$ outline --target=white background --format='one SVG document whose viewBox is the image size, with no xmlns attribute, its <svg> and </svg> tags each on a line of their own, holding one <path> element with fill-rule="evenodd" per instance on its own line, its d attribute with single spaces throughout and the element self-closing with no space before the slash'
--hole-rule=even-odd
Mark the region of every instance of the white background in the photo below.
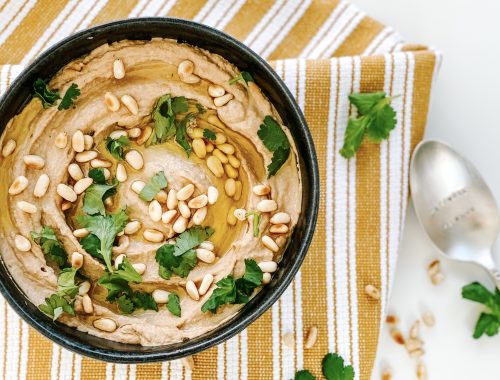
<svg viewBox="0 0 500 380">
<path fill-rule="evenodd" d="M 493 190 L 496 198 L 500 200 L 500 88 L 499 72 L 500 66 L 500 0 L 352 0 L 366 13 L 398 31 L 409 42 L 423 43 L 438 47 L 445 55 L 432 98 L 426 138 L 446 141 L 469 158 L 478 167 Z M 402 320 L 401 326 L 406 335 L 412 322 L 425 310 L 431 310 L 436 318 L 436 326 L 432 329 L 425 328 L 422 332 L 426 354 L 423 359 L 427 366 L 430 380 L 500 380 L 500 335 L 492 338 L 484 337 L 477 341 L 471 338 L 474 324 L 481 308 L 477 305 L 461 299 L 460 292 L 462 286 L 477 279 L 492 288 L 492 284 L 481 270 L 471 265 L 455 263 L 442 260 L 442 267 L 447 279 L 440 285 L 432 286 L 426 272 L 426 265 L 437 256 L 437 252 L 421 230 L 410 207 L 407 219 L 389 310 L 398 314 Z M 393 369 L 395 380 L 415 380 L 415 362 L 410 359 L 403 348 L 392 342 L 386 329 L 383 334 L 372 379 L 379 380 L 382 369 L 388 366 Z M 500 263 L 500 248 L 495 250 Z"/>
</svg>

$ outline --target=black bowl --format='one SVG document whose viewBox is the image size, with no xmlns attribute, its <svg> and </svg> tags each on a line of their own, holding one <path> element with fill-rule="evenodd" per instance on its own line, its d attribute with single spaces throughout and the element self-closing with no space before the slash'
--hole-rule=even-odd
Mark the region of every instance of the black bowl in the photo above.
<svg viewBox="0 0 500 380">
<path fill-rule="evenodd" d="M 303 187 L 302 213 L 287 250 L 272 281 L 233 318 L 216 329 L 189 341 L 164 346 L 146 347 L 118 343 L 84 333 L 59 323 L 53 323 L 30 302 L 16 284 L 2 261 L 0 265 L 0 290 L 11 306 L 23 319 L 38 331 L 56 343 L 70 350 L 96 359 L 120 363 L 136 363 L 169 360 L 193 354 L 218 344 L 236 335 L 271 307 L 291 282 L 303 261 L 312 238 L 316 222 L 319 202 L 319 178 L 316 154 L 311 135 L 299 106 L 283 82 L 268 64 L 254 52 L 233 38 L 212 28 L 186 20 L 163 18 L 140 18 L 114 22 L 89 29 L 70 36 L 43 53 L 17 77 L 0 102 L 0 131 L 3 131 L 9 119 L 19 112 L 30 99 L 32 84 L 37 78 L 50 78 L 61 68 L 72 60 L 88 53 L 93 49 L 103 44 L 125 39 L 138 40 L 148 40 L 154 37 L 170 38 L 209 50 L 222 56 L 243 70 L 251 72 L 257 83 L 275 106 L 284 122 L 291 132 L 298 150 Z"/>
</svg>

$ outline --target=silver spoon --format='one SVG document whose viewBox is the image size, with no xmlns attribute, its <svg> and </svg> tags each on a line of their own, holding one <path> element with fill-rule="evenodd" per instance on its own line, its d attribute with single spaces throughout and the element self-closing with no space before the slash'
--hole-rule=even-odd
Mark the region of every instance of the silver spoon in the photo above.
<svg viewBox="0 0 500 380">
<path fill-rule="evenodd" d="M 492 257 L 492 247 L 496 240 L 499 231 L 500 219 L 499 211 L 493 195 L 486 183 L 477 170 L 471 163 L 446 144 L 435 141 L 427 141 L 419 144 L 413 155 L 410 171 L 410 185 L 415 211 L 420 222 L 426 232 L 435 245 L 444 255 L 454 260 L 478 264 L 488 271 L 496 285 L 500 290 L 500 272 L 496 267 Z"/>
</svg>

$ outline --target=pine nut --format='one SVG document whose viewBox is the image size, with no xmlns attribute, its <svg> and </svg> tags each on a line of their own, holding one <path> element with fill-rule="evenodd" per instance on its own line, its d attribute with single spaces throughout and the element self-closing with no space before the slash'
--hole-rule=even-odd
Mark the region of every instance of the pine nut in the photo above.
<svg viewBox="0 0 500 380">
<path fill-rule="evenodd" d="M 16 148 L 17 144 L 15 140 L 11 139 L 9 139 L 4 145 L 2 149 L 2 156 L 5 158 L 9 156 L 13 153 Z"/>
<path fill-rule="evenodd" d="M 317 340 L 318 332 L 318 328 L 315 326 L 311 326 L 308 331 L 305 342 L 304 347 L 306 349 L 311 349 L 315 344 Z"/>
<path fill-rule="evenodd" d="M 206 146 L 207 153 L 212 153 L 214 149 L 215 149 L 213 144 L 209 142 L 208 143 L 207 141 Z"/>
<path fill-rule="evenodd" d="M 210 170 L 217 178 L 221 178 L 223 176 L 224 172 L 222 165 L 222 164 L 219 158 L 213 155 L 207 158 L 207 165 Z"/>
<path fill-rule="evenodd" d="M 198 290 L 199 295 L 201 296 L 205 295 L 212 284 L 214 280 L 214 276 L 211 274 L 206 274 L 203 278 L 203 279 Z"/>
<path fill-rule="evenodd" d="M 399 320 L 397 316 L 390 314 L 386 316 L 386 323 L 390 325 L 395 325 L 399 323 Z"/>
<path fill-rule="evenodd" d="M 104 205 L 108 207 L 112 207 L 113 205 L 113 199 L 111 198 L 106 198 L 103 203 L 104 203 Z"/>
<path fill-rule="evenodd" d="M 135 127 L 128 130 L 128 136 L 133 139 L 140 137 L 142 133 L 142 129 L 138 128 L 139 127 Z"/>
<path fill-rule="evenodd" d="M 234 216 L 234 212 L 236 209 L 236 207 L 232 206 L 234 207 L 231 207 L 227 215 L 227 219 L 226 220 L 228 224 L 232 226 L 236 225 L 237 221 L 236 217 Z"/>
<path fill-rule="evenodd" d="M 99 159 L 96 158 L 96 159 L 91 160 L 90 163 L 91 167 L 96 168 L 108 168 L 112 166 L 111 162 L 105 160 Z"/>
<path fill-rule="evenodd" d="M 45 161 L 41 156 L 35 155 L 27 155 L 23 157 L 23 160 L 25 164 L 28 168 L 37 169 L 42 169 L 45 165 Z"/>
<path fill-rule="evenodd" d="M 18 235 L 15 236 L 14 241 L 16 247 L 19 251 L 26 252 L 30 251 L 31 247 L 31 243 L 28 239 L 23 236 L 18 234 Z"/>
<path fill-rule="evenodd" d="M 195 188 L 193 184 L 188 184 L 179 190 L 176 195 L 178 201 L 184 201 L 191 197 L 193 195 Z"/>
<path fill-rule="evenodd" d="M 235 182 L 235 194 L 233 197 L 233 198 L 235 201 L 239 201 L 241 197 L 242 193 L 242 182 L 238 180 L 236 181 Z"/>
<path fill-rule="evenodd" d="M 88 294 L 84 294 L 82 298 L 82 303 L 83 309 L 86 314 L 90 314 L 93 313 L 94 309 L 91 298 L 90 298 Z"/>
<path fill-rule="evenodd" d="M 192 75 L 184 76 L 180 76 L 181 81 L 187 84 L 195 84 L 199 82 L 200 82 L 200 77 L 194 74 L 190 74 Z"/>
<path fill-rule="evenodd" d="M 241 165 L 240 159 L 239 161 L 233 154 L 229 154 L 228 156 L 227 154 L 228 161 L 231 166 L 236 169 L 238 169 Z"/>
<path fill-rule="evenodd" d="M 136 233 L 140 230 L 141 226 L 141 224 L 138 220 L 134 220 L 127 223 L 124 229 L 124 233 L 127 235 L 131 235 Z"/>
<path fill-rule="evenodd" d="M 140 275 L 144 274 L 146 270 L 146 265 L 143 263 L 134 263 L 136 264 L 132 264 L 132 265 L 136 272 Z"/>
<path fill-rule="evenodd" d="M 289 229 L 287 225 L 283 224 L 274 224 L 276 225 L 272 225 L 269 229 L 269 232 L 275 234 L 284 234 L 288 233 Z"/>
<path fill-rule="evenodd" d="M 44 196 L 46 193 L 48 189 L 50 183 L 50 179 L 48 175 L 47 174 L 43 174 L 41 175 L 40 175 L 35 185 L 33 193 L 35 197 L 39 198 Z"/>
<path fill-rule="evenodd" d="M 271 190 L 270 186 L 266 185 L 258 184 L 260 185 L 255 185 L 253 188 L 253 192 L 255 195 L 262 196 L 269 194 Z"/>
<path fill-rule="evenodd" d="M 422 341 L 418 339 L 412 338 L 408 338 L 410 339 L 405 340 L 405 347 L 406 349 L 409 353 L 415 350 L 421 349 L 422 347 Z"/>
<path fill-rule="evenodd" d="M 125 130 L 118 129 L 110 133 L 109 137 L 114 140 L 116 140 L 120 138 L 121 137 L 128 137 L 128 132 Z"/>
<path fill-rule="evenodd" d="M 431 276 L 431 281 L 433 285 L 437 285 L 444 281 L 445 277 L 444 274 L 441 273 L 437 273 Z"/>
<path fill-rule="evenodd" d="M 114 94 L 110 92 L 106 92 L 104 96 L 104 102 L 109 111 L 114 112 L 118 111 L 120 107 L 120 103 L 118 99 Z"/>
<path fill-rule="evenodd" d="M 233 197 L 236 191 L 236 187 L 235 180 L 232 178 L 228 178 L 225 182 L 224 186 L 225 192 L 228 197 Z"/>
<path fill-rule="evenodd" d="M 74 311 L 78 314 L 82 314 L 83 312 L 83 307 L 81 299 L 81 296 L 80 298 L 76 298 L 74 302 Z"/>
<path fill-rule="evenodd" d="M 8 194 L 15 195 L 19 194 L 24 191 L 27 187 L 29 183 L 28 179 L 24 176 L 18 176 L 12 183 L 8 190 Z"/>
<path fill-rule="evenodd" d="M 239 208 L 234 211 L 234 215 L 238 220 L 242 221 L 246 220 L 246 215 L 247 211 L 245 209 Z"/>
<path fill-rule="evenodd" d="M 225 164 L 224 167 L 224 169 L 228 177 L 230 178 L 237 179 L 239 174 L 237 170 L 233 168 L 230 164 Z"/>
<path fill-rule="evenodd" d="M 381 376 L 381 380 L 391 380 L 393 379 L 392 370 L 388 369 L 384 370 Z"/>
<path fill-rule="evenodd" d="M 276 202 L 277 201 L 266 199 L 262 200 L 257 204 L 257 210 L 261 212 L 272 212 L 276 210 L 277 210 L 278 206 Z"/>
<path fill-rule="evenodd" d="M 143 235 L 146 240 L 150 242 L 158 243 L 163 241 L 164 240 L 164 236 L 163 233 L 157 230 L 151 229 L 146 229 L 145 231 L 144 229 Z"/>
<path fill-rule="evenodd" d="M 277 269 L 277 263 L 273 261 L 262 261 L 264 262 L 260 262 L 258 265 L 261 270 L 266 273 L 274 273 Z"/>
<path fill-rule="evenodd" d="M 208 249 L 208 250 L 213 252 L 215 248 L 215 245 L 211 241 L 205 240 L 206 241 L 202 241 L 198 248 Z"/>
<path fill-rule="evenodd" d="M 193 213 L 192 221 L 194 225 L 201 225 L 205 219 L 207 215 L 208 210 L 207 207 L 203 207 L 195 211 L 194 215 Z"/>
<path fill-rule="evenodd" d="M 370 284 L 367 284 L 365 288 L 365 294 L 376 300 L 379 300 L 381 296 L 380 293 L 379 289 L 378 289 L 374 286 Z"/>
<path fill-rule="evenodd" d="M 120 254 L 115 258 L 114 263 L 115 269 L 117 269 L 118 270 L 120 266 L 123 262 L 126 257 L 126 255 L 122 253 L 123 254 Z"/>
<path fill-rule="evenodd" d="M 180 77 L 185 76 L 183 77 L 193 74 L 194 68 L 194 64 L 192 61 L 188 60 L 183 60 L 185 61 L 180 62 L 177 72 Z"/>
<path fill-rule="evenodd" d="M 205 144 L 203 140 L 198 138 L 194 139 L 193 138 L 192 144 L 193 150 L 197 157 L 198 157 L 201 159 L 205 158 L 207 153 Z"/>
<path fill-rule="evenodd" d="M 189 219 L 191 215 L 191 211 L 185 201 L 179 201 L 178 206 L 179 211 L 182 216 L 187 219 Z"/>
<path fill-rule="evenodd" d="M 123 95 L 120 99 L 121 101 L 129 111 L 131 114 L 136 115 L 138 114 L 138 109 L 139 109 L 137 101 L 131 96 L 129 95 Z"/>
<path fill-rule="evenodd" d="M 168 302 L 168 298 L 170 294 L 168 291 L 161 289 L 156 289 L 152 291 L 152 296 L 156 303 L 161 304 L 165 304 Z"/>
<path fill-rule="evenodd" d="M 197 258 L 201 261 L 209 264 L 214 262 L 215 260 L 215 254 L 211 251 L 201 248 L 197 248 L 196 250 Z"/>
<path fill-rule="evenodd" d="M 74 190 L 77 195 L 82 194 L 86 189 L 92 185 L 94 179 L 87 177 L 76 182 L 74 186 Z"/>
<path fill-rule="evenodd" d="M 146 184 L 142 181 L 140 180 L 136 180 L 131 184 L 131 188 L 134 192 L 138 194 L 142 191 Z"/>
<path fill-rule="evenodd" d="M 144 164 L 144 160 L 141 154 L 141 153 L 136 150 L 129 150 L 125 155 L 125 159 L 130 166 L 136 170 L 139 170 L 143 168 Z"/>
<path fill-rule="evenodd" d="M 181 360 L 183 366 L 187 374 L 188 373 L 192 373 L 195 368 L 194 360 L 193 356 L 186 356 L 188 357 L 183 357 Z"/>
<path fill-rule="evenodd" d="M 401 345 L 403 345 L 405 344 L 405 340 L 402 334 L 399 329 L 395 328 L 393 328 L 390 330 L 390 334 L 393 340 L 397 343 Z"/>
<path fill-rule="evenodd" d="M 164 190 L 160 190 L 155 196 L 155 199 L 160 203 L 165 204 L 167 199 L 167 194 Z"/>
<path fill-rule="evenodd" d="M 84 151 L 85 149 L 84 133 L 80 130 L 78 130 L 73 134 L 72 139 L 72 147 L 75 152 L 79 153 Z"/>
<path fill-rule="evenodd" d="M 125 253 L 128 248 L 130 244 L 130 240 L 128 236 L 126 235 L 121 235 L 118 240 L 118 246 L 116 246 L 112 247 L 112 252 L 115 253 L 122 254 L 120 253 Z"/>
<path fill-rule="evenodd" d="M 186 291 L 187 293 L 193 300 L 198 301 L 199 299 L 199 295 L 198 290 L 195 284 L 192 280 L 188 280 L 186 283 Z"/>
<path fill-rule="evenodd" d="M 417 339 L 419 336 L 420 325 L 420 321 L 418 320 L 417 319 L 411 327 L 409 333 L 410 338 Z"/>
<path fill-rule="evenodd" d="M 65 132 L 60 132 L 56 137 L 54 142 L 57 148 L 63 149 L 66 148 L 68 140 L 67 133 Z"/>
<path fill-rule="evenodd" d="M 423 314 L 422 319 L 425 325 L 429 327 L 430 327 L 434 326 L 435 322 L 435 319 L 432 313 L 428 312 L 427 312 Z"/>
<path fill-rule="evenodd" d="M 153 130 L 150 126 L 146 126 L 142 131 L 140 136 L 136 141 L 137 144 L 139 145 L 143 145 L 150 137 L 153 131 Z"/>
<path fill-rule="evenodd" d="M 21 201 L 17 202 L 17 207 L 22 211 L 28 214 L 35 214 L 38 210 L 38 209 L 34 204 L 24 201 Z"/>
<path fill-rule="evenodd" d="M 188 202 L 188 206 L 191 208 L 198 209 L 204 207 L 208 204 L 208 199 L 207 195 L 203 194 L 193 198 Z"/>
<path fill-rule="evenodd" d="M 126 169 L 124 165 L 120 163 L 117 166 L 116 173 L 116 177 L 119 182 L 125 182 L 127 179 L 128 178 Z"/>
<path fill-rule="evenodd" d="M 176 189 L 172 189 L 168 192 L 167 197 L 167 208 L 170 210 L 177 208 L 178 202 Z"/>
<path fill-rule="evenodd" d="M 151 201 L 148 207 L 149 216 L 153 222 L 158 222 L 161 220 L 162 214 L 162 208 L 160 204 L 157 200 L 152 200 L 154 201 Z"/>
<path fill-rule="evenodd" d="M 77 269 L 81 268 L 83 264 L 83 256 L 81 253 L 77 252 L 73 252 L 71 256 L 71 266 Z"/>
<path fill-rule="evenodd" d="M 88 135 L 84 135 L 84 150 L 88 150 L 92 149 L 93 145 L 94 145 L 94 141 L 92 136 Z"/>
<path fill-rule="evenodd" d="M 94 327 L 102 331 L 109 332 L 113 332 L 117 329 L 117 325 L 115 321 L 111 319 L 107 318 L 101 318 L 94 321 L 93 324 Z"/>
<path fill-rule="evenodd" d="M 208 203 L 211 205 L 215 204 L 218 198 L 219 194 L 218 190 L 217 188 L 213 186 L 209 186 L 207 191 L 207 195 Z"/>
<path fill-rule="evenodd" d="M 293 349 L 295 345 L 295 338 L 293 333 L 292 332 L 288 332 L 283 335 L 283 342 L 286 347 L 291 348 Z"/>
<path fill-rule="evenodd" d="M 217 107 L 221 107 L 225 105 L 231 100 L 233 99 L 233 95 L 229 93 L 228 93 L 224 95 L 216 98 L 214 100 L 214 105 Z"/>
<path fill-rule="evenodd" d="M 218 149 L 213 149 L 215 150 L 211 153 L 219 159 L 222 164 L 224 164 L 228 163 L 228 159 L 226 155 L 221 151 Z"/>
<path fill-rule="evenodd" d="M 61 210 L 64 211 L 65 211 L 71 208 L 72 207 L 72 203 L 70 202 L 62 202 L 61 205 Z"/>
<path fill-rule="evenodd" d="M 88 281 L 84 281 L 79 285 L 78 294 L 82 296 L 88 293 L 91 287 L 91 283 Z"/>
<path fill-rule="evenodd" d="M 84 177 L 84 173 L 83 172 L 78 164 L 73 163 L 68 166 L 68 172 L 71 177 L 76 181 L 80 180 Z"/>
<path fill-rule="evenodd" d="M 270 283 L 272 277 L 271 273 L 266 272 L 264 273 L 263 274 L 262 284 L 266 285 Z"/>
<path fill-rule="evenodd" d="M 175 210 L 169 210 L 162 214 L 162 215 L 161 219 L 164 224 L 168 224 L 171 223 L 177 214 L 177 211 Z"/>
<path fill-rule="evenodd" d="M 82 163 L 88 162 L 96 158 L 98 154 L 96 151 L 90 150 L 91 151 L 86 151 L 79 153 L 78 152 L 75 156 L 75 161 Z"/>
<path fill-rule="evenodd" d="M 186 218 L 182 216 L 179 216 L 172 226 L 172 228 L 174 232 L 179 234 L 183 232 L 187 229 L 188 221 L 190 221 Z"/>
<path fill-rule="evenodd" d="M 69 202 L 75 202 L 77 199 L 77 195 L 73 189 L 67 185 L 62 183 L 57 185 L 56 193 L 59 195 L 65 200 Z"/>
<path fill-rule="evenodd" d="M 212 84 L 208 86 L 208 92 L 211 97 L 215 98 L 220 97 L 224 95 L 226 91 L 225 90 L 222 86 L 214 84 Z"/>
<path fill-rule="evenodd" d="M 263 235 L 265 236 L 262 236 L 261 240 L 264 246 L 274 252 L 278 252 L 279 251 L 279 247 L 273 239 L 267 235 Z"/>
<path fill-rule="evenodd" d="M 408 353 L 412 359 L 417 359 L 424 355 L 424 350 L 422 349 L 416 349 L 418 350 L 414 350 Z"/>
<path fill-rule="evenodd" d="M 125 70 L 123 62 L 121 59 L 116 59 L 113 63 L 113 74 L 116 79 L 120 79 L 124 78 L 125 74 Z"/>
<path fill-rule="evenodd" d="M 416 374 L 418 380 L 426 380 L 428 379 L 427 370 L 423 362 L 419 362 L 417 365 Z"/>
<path fill-rule="evenodd" d="M 204 130 L 200 128 L 192 128 L 187 130 L 187 133 L 190 138 L 194 140 L 195 139 L 203 139 L 204 137 Z"/>
<path fill-rule="evenodd" d="M 287 241 L 287 239 L 283 236 L 278 236 L 275 240 L 276 244 L 281 248 L 283 248 L 285 245 Z"/>
<path fill-rule="evenodd" d="M 232 155 L 235 153 L 235 149 L 234 146 L 228 143 L 223 143 L 225 144 L 219 144 L 217 148 L 227 155 Z"/>
<path fill-rule="evenodd" d="M 440 272 L 440 260 L 433 260 L 428 266 L 428 273 L 431 277 L 432 276 Z"/>
<path fill-rule="evenodd" d="M 73 231 L 73 235 L 78 238 L 83 238 L 89 235 L 90 232 L 85 228 L 80 228 L 82 229 L 77 229 Z"/>
<path fill-rule="evenodd" d="M 291 219 L 290 215 L 288 213 L 284 212 L 278 212 L 271 217 L 270 222 L 272 224 L 286 224 L 290 223 Z"/>
</svg>

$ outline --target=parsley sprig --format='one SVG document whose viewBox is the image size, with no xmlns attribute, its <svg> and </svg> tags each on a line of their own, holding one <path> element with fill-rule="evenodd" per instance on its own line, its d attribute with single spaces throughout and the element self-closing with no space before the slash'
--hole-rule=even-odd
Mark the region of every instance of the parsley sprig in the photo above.
<svg viewBox="0 0 500 380">
<path fill-rule="evenodd" d="M 474 331 L 473 336 L 476 340 L 485 334 L 490 337 L 498 334 L 500 327 L 500 292 L 497 288 L 493 293 L 484 286 L 478 282 L 474 282 L 467 285 L 462 288 L 462 297 L 464 298 L 484 305 L 491 312 L 482 312 L 477 320 Z"/>
<path fill-rule="evenodd" d="M 171 94 L 165 94 L 159 98 L 154 107 L 152 113 L 152 118 L 154 122 L 154 131 L 150 137 L 149 144 L 160 144 L 165 142 L 176 135 L 176 116 L 181 113 L 184 113 L 188 111 L 188 102 L 186 98 L 182 96 L 180 97 L 172 97 Z"/>
<path fill-rule="evenodd" d="M 323 375 L 326 380 L 354 380 L 354 370 L 352 366 L 344 364 L 344 359 L 339 355 L 335 353 L 329 353 L 324 356 L 322 363 L 322 371 Z M 316 378 L 310 371 L 306 370 L 300 370 L 295 375 L 294 380 L 316 380 Z"/>
<path fill-rule="evenodd" d="M 267 149 L 273 153 L 272 162 L 267 166 L 268 174 L 268 178 L 274 176 L 280 168 L 281 168 L 288 158 L 290 153 L 290 144 L 285 133 L 275 119 L 268 115 L 264 119 L 263 123 L 257 133 Z"/>
<path fill-rule="evenodd" d="M 116 182 L 108 184 L 105 179 L 103 168 L 94 168 L 89 171 L 89 176 L 95 182 L 86 189 L 83 201 L 83 211 L 90 215 L 98 214 L 105 215 L 106 211 L 104 201 L 108 198 L 116 194 L 118 183 Z"/>
<path fill-rule="evenodd" d="M 253 228 L 253 235 L 254 237 L 258 237 L 260 232 L 260 224 L 262 216 L 260 212 L 256 211 L 248 211 L 245 216 L 248 218 L 249 216 L 253 216 L 253 222 L 252 220 Z"/>
<path fill-rule="evenodd" d="M 43 252 L 46 256 L 60 267 L 64 267 L 67 263 L 67 254 L 62 244 L 58 240 L 52 227 L 48 226 L 44 226 L 40 232 L 32 231 L 31 234 L 32 239 L 38 244 L 39 244 Z"/>
<path fill-rule="evenodd" d="M 146 184 L 139 194 L 140 198 L 145 201 L 152 201 L 159 191 L 167 187 L 167 180 L 165 176 L 164 171 L 160 171 L 154 175 Z"/>
<path fill-rule="evenodd" d="M 40 304 L 38 307 L 43 313 L 51 317 L 55 322 L 64 312 L 74 317 L 75 313 L 73 303 L 74 303 L 74 299 L 78 292 L 78 287 L 74 280 L 78 269 L 74 268 L 64 268 L 58 276 L 58 291 L 45 299 L 45 304 Z"/>
<path fill-rule="evenodd" d="M 66 91 L 60 103 L 59 102 L 58 110 L 66 110 L 70 108 L 73 104 L 78 96 L 80 96 L 81 93 L 79 88 L 77 84 L 73 83 L 72 83 L 68 89 Z"/>
<path fill-rule="evenodd" d="M 245 71 L 241 71 L 240 74 L 237 75 L 229 81 L 229 85 L 232 85 L 238 82 L 240 82 L 246 87 L 247 87 L 249 82 L 254 82 L 254 80 L 251 74 L 250 73 Z"/>
<path fill-rule="evenodd" d="M 396 112 L 390 105 L 391 101 L 396 97 L 387 97 L 384 92 L 378 92 L 374 93 L 356 93 L 349 95 L 349 101 L 357 108 L 359 115 L 357 118 L 350 118 L 344 136 L 344 143 L 340 153 L 343 157 L 348 158 L 353 157 L 361 145 L 365 137 L 372 142 L 379 143 L 383 140 L 388 138 L 390 133 L 396 126 Z"/>
<path fill-rule="evenodd" d="M 216 139 L 216 135 L 212 130 L 205 128 L 203 132 L 203 137 L 208 140 L 213 141 L 217 140 Z"/>
<path fill-rule="evenodd" d="M 120 136 L 120 137 L 116 139 L 112 139 L 109 135 L 106 140 L 106 147 L 110 154 L 117 159 L 122 160 L 124 159 L 125 148 L 126 148 L 130 145 L 130 141 L 128 137 L 126 136 Z"/>
<path fill-rule="evenodd" d="M 45 81 L 39 78 L 35 81 L 33 85 L 34 95 L 41 100 L 43 108 L 47 109 L 55 105 L 57 100 L 61 99 L 60 96 L 59 91 L 55 89 L 51 89 Z M 77 84 L 72 83 L 65 93 L 58 107 L 58 111 L 69 109 L 73 104 L 76 99 L 80 94 L 80 91 Z"/>
</svg>

